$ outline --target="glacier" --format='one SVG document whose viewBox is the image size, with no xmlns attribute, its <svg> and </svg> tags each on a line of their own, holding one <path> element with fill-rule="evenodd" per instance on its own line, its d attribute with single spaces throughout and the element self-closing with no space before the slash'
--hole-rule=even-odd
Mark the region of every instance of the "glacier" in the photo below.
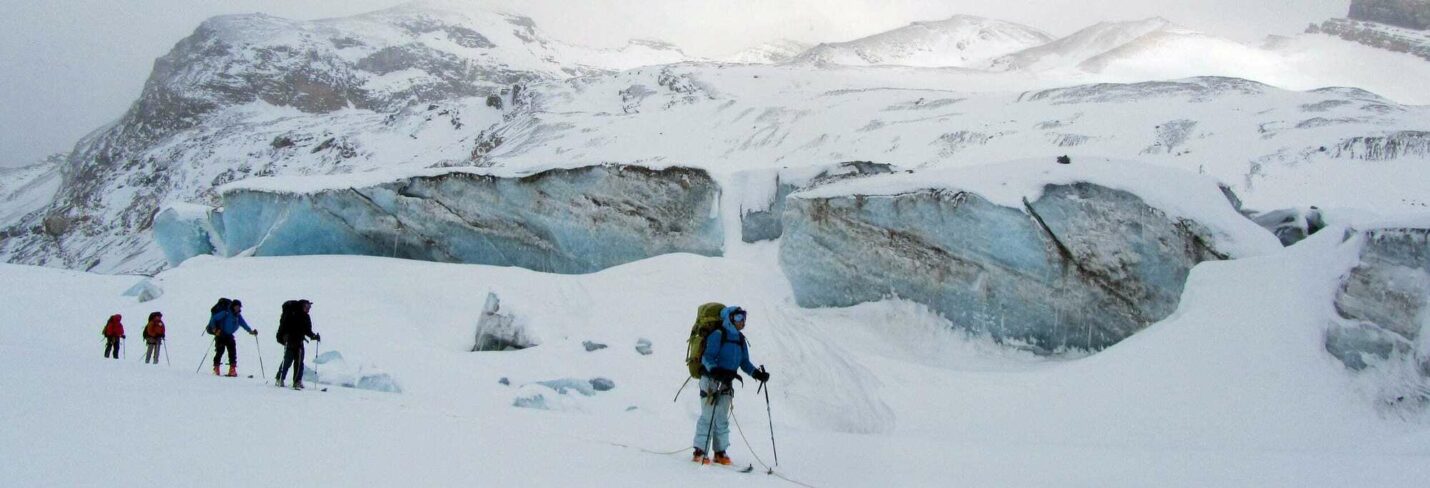
<svg viewBox="0 0 1430 488">
<path fill-rule="evenodd" d="M 515 266 L 539 271 L 570 274 L 587 273 L 662 254 L 682 252 L 715 257 L 722 254 L 723 234 L 715 210 L 719 187 L 704 170 L 679 167 L 655 169 L 621 164 L 552 169 L 522 176 L 445 170 L 366 186 L 352 185 L 344 178 L 318 179 L 338 182 L 330 187 L 292 188 L 292 180 L 314 181 L 302 178 L 248 180 L 223 188 L 222 247 L 228 255 L 272 256 L 330 254 L 383 256 L 430 261 Z M 176 216 L 170 230 L 155 234 L 171 259 L 206 253 L 202 237 L 193 224 L 180 225 Z"/>
<path fill-rule="evenodd" d="M 1422 379 L 1422 388 L 1430 385 L 1430 220 L 1411 226 L 1392 225 L 1351 232 L 1348 237 L 1360 246 L 1359 261 L 1344 277 L 1333 302 L 1342 321 L 1329 327 L 1326 338 L 1325 349 L 1349 368 L 1357 371 L 1389 362 L 1409 363 Z M 1429 402 L 1430 394 L 1422 393 Z"/>
<path fill-rule="evenodd" d="M 1239 215 L 1217 185 L 1205 180 L 1171 193 L 1136 187 L 1133 167 L 1116 163 L 1097 168 L 1082 164 L 1056 169 L 1050 161 L 1045 164 L 1028 162 L 964 172 L 896 175 L 899 179 L 869 177 L 864 185 L 842 185 L 790 195 L 783 218 L 785 232 L 778 261 L 791 282 L 797 303 L 805 307 L 842 307 L 896 297 L 927 305 L 961 329 L 1042 354 L 1104 349 L 1175 312 L 1190 269 L 1200 262 L 1263 252 L 1280 246 L 1270 234 Z M 1163 206 L 1169 193 L 1196 204 L 1177 210 Z M 1162 179 L 1197 180 L 1193 175 L 1161 174 Z M 1143 199 L 1148 195 L 1165 195 L 1156 205 Z M 1104 174 L 1081 182 L 1084 171 Z"/>
</svg>

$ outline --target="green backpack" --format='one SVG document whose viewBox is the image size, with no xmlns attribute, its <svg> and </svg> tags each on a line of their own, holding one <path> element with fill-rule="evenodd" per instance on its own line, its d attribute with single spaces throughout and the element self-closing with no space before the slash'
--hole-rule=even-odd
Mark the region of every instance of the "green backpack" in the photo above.
<svg viewBox="0 0 1430 488">
<path fill-rule="evenodd" d="M 686 361 L 690 376 L 697 379 L 701 377 L 701 359 L 704 353 L 706 340 L 710 334 L 722 325 L 721 312 L 725 307 L 722 303 L 711 302 L 702 305 L 698 308 L 697 317 L 693 326 L 687 343 L 688 347 Z"/>
</svg>

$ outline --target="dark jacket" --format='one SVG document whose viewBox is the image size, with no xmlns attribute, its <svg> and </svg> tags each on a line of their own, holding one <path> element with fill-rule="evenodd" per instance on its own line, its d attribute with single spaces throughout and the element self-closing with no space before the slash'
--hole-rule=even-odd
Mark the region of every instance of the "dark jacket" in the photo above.
<svg viewBox="0 0 1430 488">
<path fill-rule="evenodd" d="M 303 338 L 315 339 L 316 337 L 312 330 L 311 318 L 303 309 L 303 305 L 297 301 L 291 305 L 285 304 L 285 309 L 280 318 L 280 322 L 276 338 L 279 343 L 288 345 L 289 341 L 297 340 L 300 344 Z"/>
</svg>

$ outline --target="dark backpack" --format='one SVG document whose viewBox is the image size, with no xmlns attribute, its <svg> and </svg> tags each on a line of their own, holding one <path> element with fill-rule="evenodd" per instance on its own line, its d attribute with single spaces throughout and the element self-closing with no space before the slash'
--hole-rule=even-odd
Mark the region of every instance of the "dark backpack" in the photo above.
<svg viewBox="0 0 1430 488">
<path fill-rule="evenodd" d="M 295 300 L 291 300 L 283 302 L 280 318 L 280 323 L 275 334 L 276 341 L 280 344 L 286 345 L 287 338 L 285 337 L 288 333 L 289 325 L 294 319 L 298 313 L 297 309 L 299 302 Z"/>
<path fill-rule="evenodd" d="M 687 342 L 688 346 L 686 359 L 686 363 L 690 376 L 697 379 L 702 376 L 703 368 L 700 362 L 705 350 L 706 340 L 710 334 L 721 327 L 722 321 L 720 314 L 725 307 L 723 304 L 712 302 L 701 305 L 698 309 L 696 319 Z"/>
<path fill-rule="evenodd" d="M 207 323 L 204 331 L 210 335 L 217 335 L 217 324 L 213 324 L 213 317 L 217 315 L 220 311 L 229 311 L 231 304 L 231 300 L 227 298 L 220 298 L 216 304 L 211 309 L 211 319 L 208 325 Z"/>
</svg>

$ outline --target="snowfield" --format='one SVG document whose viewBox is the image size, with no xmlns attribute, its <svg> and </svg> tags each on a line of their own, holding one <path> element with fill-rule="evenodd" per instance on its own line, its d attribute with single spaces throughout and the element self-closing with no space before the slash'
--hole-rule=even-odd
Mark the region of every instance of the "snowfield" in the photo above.
<svg viewBox="0 0 1430 488">
<path fill-rule="evenodd" d="M 1155 19 L 1097 24 L 1060 39 L 1019 24 L 962 15 L 817 47 L 781 40 L 715 60 L 694 59 L 667 42 L 639 39 L 616 51 L 560 44 L 521 15 L 409 5 L 353 17 L 304 22 L 257 14 L 211 18 L 160 60 L 131 112 L 43 163 L 0 171 L 0 258 L 0 314 L 0 486 L 919 486 L 1274 487 L 1423 486 L 1430 473 L 1430 91 L 1430 62 L 1316 33 L 1250 46 Z M 699 399 L 683 362 L 694 311 L 711 300 L 747 309 L 752 360 L 772 372 L 767 406 L 752 379 L 736 390 L 731 456 L 751 474 L 688 462 Z M 308 344 L 306 392 L 272 386 L 283 351 L 273 338 L 282 302 L 308 298 L 321 343 Z M 218 297 L 240 298 L 256 336 L 238 335 L 239 378 L 210 375 L 211 338 L 201 332 Z M 144 317 L 163 311 L 171 349 L 159 366 L 142 364 Z M 122 313 L 131 344 L 122 360 L 102 359 L 102 325 Z"/>
<path fill-rule="evenodd" d="M 1083 358 L 1041 359 L 962 335 L 922 306 L 896 300 L 839 309 L 796 308 L 769 243 L 742 246 L 723 259 L 671 254 L 585 275 L 551 275 L 513 268 L 429 263 L 364 257 L 196 258 L 151 279 L 164 294 L 143 304 L 121 294 L 144 278 L 0 265 L 6 292 L 0 302 L 0 405 L 7 433 L 0 441 L 0 478 L 12 486 L 113 485 L 441 485 L 594 486 L 723 485 L 790 486 L 780 478 L 692 466 L 679 454 L 649 454 L 686 447 L 697 411 L 692 389 L 670 402 L 681 381 L 684 340 L 696 305 L 713 299 L 749 308 L 753 360 L 774 372 L 771 400 L 783 476 L 815 486 L 945 486 L 952 481 L 982 486 L 1282 486 L 1409 485 L 1430 476 L 1430 432 L 1423 412 L 1377 405 L 1384 376 L 1351 373 L 1323 349 L 1324 329 L 1335 314 L 1331 302 L 1341 274 L 1355 264 L 1356 251 L 1332 228 L 1277 254 L 1195 267 L 1175 315 L 1098 354 Z M 257 355 L 272 375 L 282 354 L 272 337 L 281 300 L 313 299 L 315 327 L 326 338 L 321 348 L 390 373 L 403 392 L 385 393 L 338 387 L 300 392 L 265 386 Z M 239 336 L 240 371 L 256 378 L 218 378 L 192 370 L 210 343 L 200 330 L 217 296 L 239 297 L 259 339 Z M 166 313 L 173 365 L 141 366 L 139 340 L 120 361 L 102 359 L 98 331 L 107 314 L 122 313 L 131 339 L 152 310 Z M 489 290 L 540 345 L 516 352 L 469 352 L 476 314 Z M 751 383 L 737 393 L 735 417 L 764 463 L 773 463 L 764 408 Z M 590 395 L 535 384 L 546 380 L 609 378 L 615 388 Z M 738 435 L 732 432 L 737 463 L 757 463 Z M 512 406 L 537 394 L 547 409 Z M 635 351 L 641 338 L 653 343 L 651 356 Z M 585 341 L 609 346 L 588 353 Z"/>
</svg>

